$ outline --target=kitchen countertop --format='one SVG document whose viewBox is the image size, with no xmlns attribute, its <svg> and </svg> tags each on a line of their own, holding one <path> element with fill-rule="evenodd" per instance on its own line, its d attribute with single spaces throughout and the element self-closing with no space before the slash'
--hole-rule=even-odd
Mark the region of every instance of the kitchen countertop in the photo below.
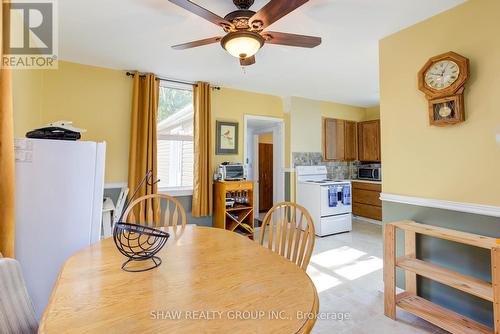
<svg viewBox="0 0 500 334">
<path fill-rule="evenodd" d="M 374 184 L 382 184 L 382 181 L 376 181 L 364 180 L 356 179 L 352 179 L 351 182 L 369 183 Z"/>
</svg>

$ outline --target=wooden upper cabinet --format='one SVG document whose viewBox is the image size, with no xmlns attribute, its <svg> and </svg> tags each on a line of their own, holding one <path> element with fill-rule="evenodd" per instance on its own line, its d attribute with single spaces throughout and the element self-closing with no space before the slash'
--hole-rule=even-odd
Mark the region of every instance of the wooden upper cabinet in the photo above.
<svg viewBox="0 0 500 334">
<path fill-rule="evenodd" d="M 338 119 L 324 118 L 323 135 L 323 156 L 325 160 L 330 160 L 353 161 L 357 159 L 357 129 L 356 122 L 341 120 Z"/>
<path fill-rule="evenodd" d="M 343 131 L 343 125 L 341 125 L 341 121 L 336 119 L 332 119 L 326 118 L 324 121 L 324 132 L 323 155 L 325 160 L 335 160 L 339 159 L 344 156 Z"/>
<path fill-rule="evenodd" d="M 358 138 L 358 160 L 362 161 L 371 162 L 381 162 L 380 133 L 380 120 L 375 120 L 373 121 L 361 122 L 357 124 Z"/>
<path fill-rule="evenodd" d="M 345 149 L 345 153 L 344 160 L 348 161 L 352 161 L 357 160 L 358 156 L 357 143 L 357 123 L 352 121 L 344 121 L 344 127 Z"/>
</svg>

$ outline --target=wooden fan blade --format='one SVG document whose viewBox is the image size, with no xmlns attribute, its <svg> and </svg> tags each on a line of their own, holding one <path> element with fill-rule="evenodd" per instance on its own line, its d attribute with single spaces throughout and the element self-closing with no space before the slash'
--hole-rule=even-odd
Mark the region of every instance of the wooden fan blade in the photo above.
<svg viewBox="0 0 500 334">
<path fill-rule="evenodd" d="M 313 48 L 321 44 L 322 40 L 320 37 L 309 36 L 278 32 L 263 32 L 262 35 L 266 39 L 266 43 L 273 44 L 277 44 L 290 46 L 310 48 Z"/>
<path fill-rule="evenodd" d="M 255 56 L 251 56 L 253 57 L 243 58 L 245 59 L 240 59 L 240 65 L 243 66 L 247 66 L 255 64 L 256 61 Z"/>
<path fill-rule="evenodd" d="M 289 0 L 285 1 L 281 0 L 271 0 L 262 8 L 250 18 L 249 22 L 251 23 L 250 26 L 258 30 L 262 30 L 273 23 L 277 21 L 284 16 L 288 14 L 304 4 L 310 0 Z M 258 21 L 262 22 L 261 26 Z M 260 27 L 257 29 L 258 25 Z"/>
<path fill-rule="evenodd" d="M 209 38 L 190 42 L 176 45 L 172 46 L 172 48 L 178 50 L 182 50 L 201 46 L 211 44 L 218 42 L 223 38 L 221 37 L 211 37 L 213 38 Z"/>
<path fill-rule="evenodd" d="M 187 10 L 192 13 L 197 15 L 217 25 L 224 27 L 230 27 L 234 26 L 228 21 L 208 10 L 188 0 L 168 0 L 171 2 Z"/>
</svg>

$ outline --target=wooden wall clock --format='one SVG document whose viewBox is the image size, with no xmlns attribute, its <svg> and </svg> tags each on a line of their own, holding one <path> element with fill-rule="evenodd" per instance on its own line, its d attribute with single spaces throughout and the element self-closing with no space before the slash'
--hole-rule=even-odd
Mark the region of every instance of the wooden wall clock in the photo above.
<svg viewBox="0 0 500 334">
<path fill-rule="evenodd" d="M 428 101 L 429 119 L 431 125 L 443 126 L 456 124 L 465 121 L 464 86 L 469 76 L 469 60 L 466 58 L 454 52 L 448 52 L 443 54 L 430 58 L 418 74 L 419 89 L 424 92 Z"/>
</svg>

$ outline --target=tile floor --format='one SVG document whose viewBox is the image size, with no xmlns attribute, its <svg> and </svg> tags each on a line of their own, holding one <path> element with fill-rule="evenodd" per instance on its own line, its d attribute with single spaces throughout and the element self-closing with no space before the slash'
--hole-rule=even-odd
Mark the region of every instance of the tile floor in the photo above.
<svg viewBox="0 0 500 334">
<path fill-rule="evenodd" d="M 307 271 L 317 288 L 320 300 L 320 313 L 341 312 L 350 314 L 350 320 L 318 320 L 312 333 L 316 334 L 333 333 L 373 334 L 378 333 L 388 334 L 395 333 L 414 334 L 421 333 L 448 333 L 423 320 L 401 310 L 397 311 L 397 322 L 383 316 L 383 295 L 381 291 L 383 284 L 383 252 L 382 229 L 379 225 L 353 221 L 353 232 L 320 238 L 316 237 L 315 248 Z"/>
</svg>

